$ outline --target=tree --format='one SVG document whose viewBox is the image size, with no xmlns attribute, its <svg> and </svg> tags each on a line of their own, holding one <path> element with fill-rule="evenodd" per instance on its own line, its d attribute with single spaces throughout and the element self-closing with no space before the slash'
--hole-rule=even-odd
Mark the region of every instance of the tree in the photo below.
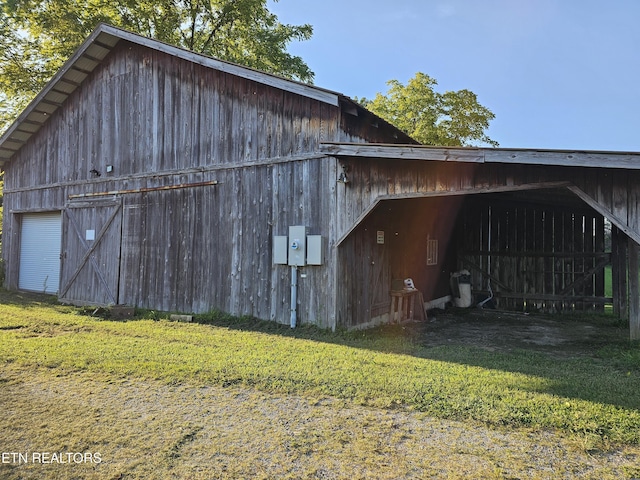
<svg viewBox="0 0 640 480">
<path fill-rule="evenodd" d="M 283 24 L 266 7 L 267 0 L 9 0 L 0 2 L 0 75 L 0 132 L 45 84 L 100 22 L 112 24 L 193 51 L 304 82 L 312 82 L 314 74 L 300 57 L 289 54 L 285 49 L 293 40 L 308 40 L 312 34 L 311 24 L 295 25 Z"/>
<path fill-rule="evenodd" d="M 438 81 L 419 71 L 405 86 L 397 80 L 386 82 L 389 87 L 386 96 L 378 92 L 373 100 L 355 99 L 371 111 L 402 130 L 416 140 L 426 145 L 457 146 L 468 146 L 476 142 L 497 146 L 497 142 L 489 138 L 485 132 L 495 115 L 487 108 L 479 104 L 476 95 L 468 90 L 450 91 L 439 93 L 434 90 Z"/>
</svg>

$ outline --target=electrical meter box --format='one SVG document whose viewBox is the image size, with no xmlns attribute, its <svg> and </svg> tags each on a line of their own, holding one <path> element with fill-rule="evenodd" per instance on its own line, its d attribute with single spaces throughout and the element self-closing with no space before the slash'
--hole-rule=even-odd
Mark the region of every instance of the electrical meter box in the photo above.
<svg viewBox="0 0 640 480">
<path fill-rule="evenodd" d="M 289 236 L 273 236 L 273 263 L 277 265 L 301 266 L 310 265 L 323 265 L 323 240 L 321 235 L 306 235 L 306 227 L 302 226 L 289 226 Z"/>
<path fill-rule="evenodd" d="M 293 266 L 304 266 L 306 258 L 306 226 L 290 226 L 289 229 L 288 246 L 289 244 L 288 253 L 288 265 Z"/>
</svg>

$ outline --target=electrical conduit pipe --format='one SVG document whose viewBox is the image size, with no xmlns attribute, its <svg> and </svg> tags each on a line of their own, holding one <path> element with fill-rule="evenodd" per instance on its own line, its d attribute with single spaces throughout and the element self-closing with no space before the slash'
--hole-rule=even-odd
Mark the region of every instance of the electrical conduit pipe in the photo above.
<svg viewBox="0 0 640 480">
<path fill-rule="evenodd" d="M 292 329 L 296 327 L 297 319 L 297 285 L 298 287 L 297 278 L 297 266 L 291 266 L 291 305 L 290 322 L 290 326 Z"/>
</svg>

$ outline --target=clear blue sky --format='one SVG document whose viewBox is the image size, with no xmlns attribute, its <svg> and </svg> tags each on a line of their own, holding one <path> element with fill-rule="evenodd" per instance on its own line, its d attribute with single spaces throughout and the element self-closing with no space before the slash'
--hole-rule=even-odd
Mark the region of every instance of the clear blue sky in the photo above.
<svg viewBox="0 0 640 480">
<path fill-rule="evenodd" d="M 269 8 L 284 23 L 310 23 L 315 28 L 311 41 L 292 44 L 288 51 L 301 56 L 315 73 L 315 85 L 352 96 L 372 98 L 377 92 L 387 92 L 386 80 L 397 79 L 404 83 L 419 70 L 438 80 L 438 91 L 469 89 L 478 95 L 479 102 L 493 111 L 496 117 L 488 131 L 490 137 L 499 142 L 501 147 L 640 151 L 640 0 L 279 0 L 276 4 L 269 0 Z"/>
</svg>

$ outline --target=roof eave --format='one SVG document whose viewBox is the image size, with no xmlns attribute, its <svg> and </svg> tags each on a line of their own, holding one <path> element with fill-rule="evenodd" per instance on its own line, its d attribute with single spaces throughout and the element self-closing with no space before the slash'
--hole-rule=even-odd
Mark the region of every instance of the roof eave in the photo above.
<svg viewBox="0 0 640 480">
<path fill-rule="evenodd" d="M 552 166 L 604 168 L 640 170 L 640 152 L 627 152 L 584 150 L 519 149 L 484 147 L 462 147 L 411 145 L 346 143 L 325 142 L 320 145 L 320 151 L 328 155 L 339 157 L 366 158 L 380 158 L 398 160 L 436 161 L 445 162 L 484 163 L 518 164 Z"/>
</svg>

